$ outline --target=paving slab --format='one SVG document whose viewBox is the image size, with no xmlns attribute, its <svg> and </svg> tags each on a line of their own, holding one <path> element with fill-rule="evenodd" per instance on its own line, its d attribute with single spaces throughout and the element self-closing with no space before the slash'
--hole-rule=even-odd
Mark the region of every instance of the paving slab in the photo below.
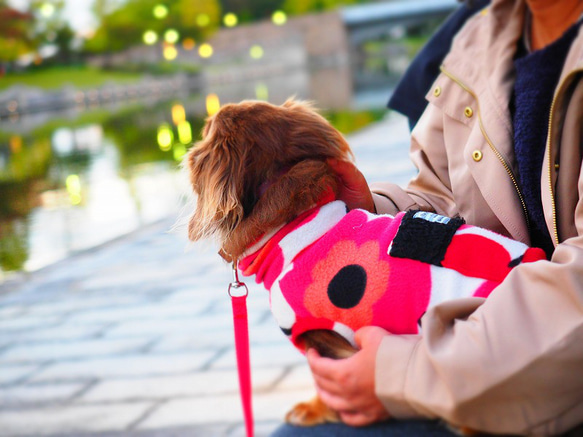
<svg viewBox="0 0 583 437">
<path fill-rule="evenodd" d="M 6 411 L 0 412 L 0 436 L 12 437 L 19 436 L 45 436 L 58 433 L 78 435 L 85 432 L 89 432 L 126 429 L 137 421 L 154 406 L 149 403 L 141 402 L 139 403 L 115 404 L 83 406 L 70 405 L 59 407 L 38 408 L 15 411 Z"/>
</svg>

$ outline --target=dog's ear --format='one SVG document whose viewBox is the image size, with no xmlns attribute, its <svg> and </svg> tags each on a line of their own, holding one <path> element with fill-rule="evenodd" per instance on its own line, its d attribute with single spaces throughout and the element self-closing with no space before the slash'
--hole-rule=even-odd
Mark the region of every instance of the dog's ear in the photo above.
<svg viewBox="0 0 583 437">
<path fill-rule="evenodd" d="M 348 144 L 340 132 L 331 125 L 314 107 L 313 103 L 309 101 L 299 101 L 291 98 L 282 104 L 282 108 L 284 108 L 292 115 L 288 120 L 288 130 L 286 133 L 286 148 L 292 153 L 298 153 L 303 157 L 308 157 L 313 158 L 318 157 L 322 159 L 331 158 L 352 160 L 354 157 Z"/>
<path fill-rule="evenodd" d="M 244 189 L 243 184 L 244 156 L 241 156 L 241 151 L 236 145 L 228 144 L 231 138 L 222 138 L 218 140 L 212 135 L 208 135 L 187 153 L 185 164 L 190 175 L 190 180 L 197 197 L 196 207 L 189 223 L 189 238 L 194 241 L 210 237 L 218 237 L 224 240 L 243 218 L 244 214 L 244 209 L 241 201 Z"/>
</svg>

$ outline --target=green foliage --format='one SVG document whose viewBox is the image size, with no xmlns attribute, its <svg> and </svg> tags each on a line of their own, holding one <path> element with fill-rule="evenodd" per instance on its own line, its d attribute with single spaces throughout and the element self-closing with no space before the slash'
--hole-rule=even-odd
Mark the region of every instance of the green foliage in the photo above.
<svg viewBox="0 0 583 437">
<path fill-rule="evenodd" d="M 326 112 L 323 114 L 330 123 L 343 134 L 346 135 L 358 130 L 374 122 L 381 120 L 386 114 L 386 109 L 379 109 L 377 110 L 349 111 L 350 110 L 338 111 L 334 111 Z"/>
<path fill-rule="evenodd" d="M 423 35 L 417 36 L 410 36 L 406 38 L 403 42 L 407 50 L 408 55 L 412 59 L 423 47 L 426 44 L 434 30 L 432 28 L 431 32 L 426 32 L 428 33 Z"/>
<path fill-rule="evenodd" d="M 30 11 L 34 18 L 32 29 L 34 33 L 36 41 L 40 45 L 47 43 L 56 43 L 57 34 L 64 28 L 69 27 L 63 15 L 64 9 L 64 0 L 32 0 L 30 4 Z M 51 13 L 43 13 L 44 8 L 48 5 L 51 7 Z"/>
<path fill-rule="evenodd" d="M 308 13 L 319 12 L 336 8 L 342 6 L 361 3 L 365 3 L 367 0 L 285 0 L 283 6 L 283 10 L 290 15 L 299 15 Z"/>
<path fill-rule="evenodd" d="M 22 181 L 34 178 L 42 177 L 47 174 L 51 156 L 50 142 L 48 138 L 42 138 L 22 137 L 15 134 L 11 135 L 4 133 L 0 133 L 0 146 L 5 147 L 9 155 L 8 162 L 4 165 L 0 171 L 0 183 L 5 182 Z"/>
<path fill-rule="evenodd" d="M 241 22 L 249 22 L 270 17 L 273 12 L 282 8 L 285 0 L 221 0 L 222 7 L 225 13 L 230 12 L 236 14 Z"/>
<path fill-rule="evenodd" d="M 112 10 L 111 4 L 102 0 L 97 3 L 95 7 L 100 23 L 93 37 L 86 42 L 85 50 L 92 53 L 108 53 L 120 51 L 132 46 L 143 44 L 143 36 L 146 31 L 154 31 L 162 42 L 165 30 L 173 29 L 179 32 L 181 39 L 188 37 L 196 39 L 204 38 L 217 29 L 220 25 L 222 12 L 220 5 L 217 0 L 129 0 L 120 7 Z M 169 13 L 164 17 L 158 18 L 154 16 L 154 8 L 159 5 L 165 5 Z"/>
<path fill-rule="evenodd" d="M 5 1 L 0 1 L 0 63 L 5 62 L 11 62 L 34 49 L 35 45 L 33 36 L 29 30 L 34 18 L 31 14 L 21 13 L 7 6 Z"/>
<path fill-rule="evenodd" d="M 185 73 L 191 75 L 195 75 L 200 73 L 200 67 L 196 65 L 181 63 L 174 61 L 165 61 L 167 62 L 151 63 L 127 63 L 115 67 L 115 70 L 107 70 L 108 72 L 123 73 L 133 73 L 137 75 L 148 74 L 154 76 L 158 76 L 173 75 L 179 73 Z"/>
<path fill-rule="evenodd" d="M 0 269 L 4 271 L 16 271 L 22 269 L 28 257 L 28 224 L 23 220 L 15 221 L 0 221 Z M 4 195 L 2 187 L 0 185 L 0 195 Z M 3 214 L 0 209 L 0 216 Z"/>
<path fill-rule="evenodd" d="M 120 167 L 124 170 L 140 164 L 164 161 L 174 161 L 174 157 L 171 151 L 162 151 L 157 144 L 157 135 L 158 125 L 167 124 L 175 131 L 171 117 L 171 102 L 163 102 L 145 113 L 142 107 L 130 107 L 118 113 L 104 122 L 103 126 L 105 134 L 116 145 L 120 152 Z M 196 116 L 187 116 L 187 121 L 191 124 L 193 135 L 202 130 L 204 119 Z"/>
<path fill-rule="evenodd" d="M 0 90 L 5 89 L 17 84 L 26 86 L 39 87 L 46 89 L 56 89 L 66 84 L 70 84 L 78 88 L 92 88 L 100 86 L 107 82 L 112 81 L 119 83 L 125 83 L 139 81 L 143 72 L 104 71 L 88 67 L 55 67 L 53 68 L 29 70 L 25 72 L 8 74 L 0 80 Z"/>
</svg>

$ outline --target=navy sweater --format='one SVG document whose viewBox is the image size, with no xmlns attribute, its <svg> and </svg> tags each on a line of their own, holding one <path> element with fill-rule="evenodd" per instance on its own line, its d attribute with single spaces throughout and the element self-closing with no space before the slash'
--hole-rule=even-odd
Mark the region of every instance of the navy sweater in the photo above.
<svg viewBox="0 0 583 437">
<path fill-rule="evenodd" d="M 512 105 L 514 132 L 514 148 L 518 169 L 518 178 L 529 215 L 532 245 L 543 248 L 549 257 L 553 250 L 553 244 L 545 222 L 542 205 L 540 180 L 547 138 L 550 110 L 555 88 L 558 84 L 562 68 L 570 47 L 577 34 L 579 22 L 566 31 L 561 38 L 543 49 L 528 53 L 523 46 L 519 48 L 515 62 L 516 76 Z"/>
</svg>

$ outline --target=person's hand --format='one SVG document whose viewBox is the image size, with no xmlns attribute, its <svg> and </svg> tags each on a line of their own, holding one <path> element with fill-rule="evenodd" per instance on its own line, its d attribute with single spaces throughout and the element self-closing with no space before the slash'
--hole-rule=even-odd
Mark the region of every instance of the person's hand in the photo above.
<svg viewBox="0 0 583 437">
<path fill-rule="evenodd" d="M 321 357 L 313 348 L 307 351 L 308 362 L 312 371 L 318 393 L 322 401 L 331 408 L 338 412 L 342 421 L 350 426 L 365 426 L 391 417 L 375 394 L 375 364 L 377 351 L 384 336 L 389 335 L 387 331 L 377 327 L 365 327 L 356 332 L 355 340 L 360 350 L 351 357 L 346 359 L 337 360 Z"/>
<path fill-rule="evenodd" d="M 327 163 L 337 175 L 339 184 L 339 200 L 344 201 L 350 210 L 359 208 L 374 213 L 376 212 L 372 194 L 364 176 L 352 162 L 334 159 L 328 159 Z"/>
</svg>

